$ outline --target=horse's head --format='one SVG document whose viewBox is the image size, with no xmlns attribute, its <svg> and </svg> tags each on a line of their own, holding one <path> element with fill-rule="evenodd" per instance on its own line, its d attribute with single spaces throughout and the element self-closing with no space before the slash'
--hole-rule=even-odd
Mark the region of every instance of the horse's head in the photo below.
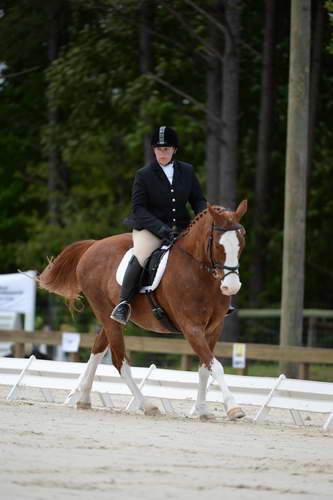
<svg viewBox="0 0 333 500">
<path fill-rule="evenodd" d="M 245 244 L 245 230 L 239 222 L 241 218 L 247 211 L 247 201 L 243 200 L 235 211 L 231 211 L 220 207 L 208 205 L 208 210 L 213 220 L 209 242 L 209 251 L 211 262 L 216 271 L 216 273 L 221 280 L 220 288 L 223 294 L 228 296 L 235 295 L 239 291 L 241 284 L 239 277 L 239 258 L 242 250 Z"/>
</svg>

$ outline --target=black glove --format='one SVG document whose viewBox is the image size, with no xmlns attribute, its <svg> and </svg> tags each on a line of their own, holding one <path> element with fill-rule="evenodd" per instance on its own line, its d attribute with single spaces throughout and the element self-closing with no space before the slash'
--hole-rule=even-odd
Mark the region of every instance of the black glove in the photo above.
<svg viewBox="0 0 333 500">
<path fill-rule="evenodd" d="M 158 232 L 158 237 L 163 240 L 169 239 L 169 235 L 171 231 L 171 228 L 169 226 L 165 225 L 164 225 L 162 226 L 161 226 Z"/>
<path fill-rule="evenodd" d="M 169 234 L 168 236 L 168 240 L 172 241 L 171 242 L 175 241 L 179 234 L 177 231 L 173 231 L 173 229 Z"/>
<path fill-rule="evenodd" d="M 180 232 L 173 230 L 175 229 L 170 229 L 170 227 L 166 225 L 160 228 L 158 236 L 161 239 L 165 241 L 172 242 L 178 237 L 179 233 Z"/>
</svg>

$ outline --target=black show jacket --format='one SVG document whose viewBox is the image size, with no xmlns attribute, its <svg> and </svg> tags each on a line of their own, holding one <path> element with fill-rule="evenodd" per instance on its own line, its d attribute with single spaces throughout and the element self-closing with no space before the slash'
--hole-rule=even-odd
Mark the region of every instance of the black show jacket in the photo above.
<svg viewBox="0 0 333 500">
<path fill-rule="evenodd" d="M 189 202 L 195 214 L 199 213 L 206 208 L 207 204 L 206 200 L 203 195 L 192 165 L 187 163 L 174 160 L 173 164 L 174 168 L 173 180 L 171 185 L 161 166 L 156 161 L 142 168 L 137 171 L 134 179 L 132 191 L 132 206 L 133 214 L 125 219 L 124 224 L 139 230 L 146 229 L 162 239 L 168 235 L 172 227 L 176 227 L 178 231 L 185 229 L 190 222 L 190 215 L 186 207 L 186 203 Z"/>
</svg>

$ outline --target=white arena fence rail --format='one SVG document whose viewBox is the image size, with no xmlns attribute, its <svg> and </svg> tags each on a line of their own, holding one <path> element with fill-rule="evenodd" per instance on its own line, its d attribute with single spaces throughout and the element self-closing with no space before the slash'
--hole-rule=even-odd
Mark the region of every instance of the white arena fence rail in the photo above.
<svg viewBox="0 0 333 500">
<path fill-rule="evenodd" d="M 271 408 L 288 410 L 294 423 L 298 425 L 304 425 L 303 412 L 322 413 L 328 415 L 323 424 L 323 431 L 333 427 L 333 383 L 293 379 L 288 379 L 282 374 L 277 378 L 233 375 L 225 374 L 226 382 L 240 405 L 251 405 L 260 407 L 253 420 L 254 423 L 265 421 Z M 36 359 L 33 355 L 29 359 L 21 358 L 0 358 L 0 385 L 12 387 L 7 396 L 8 401 L 17 399 L 20 388 L 39 388 L 44 401 L 55 402 L 53 391 L 58 390 L 70 391 L 76 387 L 78 378 L 84 369 L 86 363 L 50 361 Z M 148 368 L 132 367 L 132 375 L 146 397 L 159 399 L 166 413 L 175 413 L 172 401 L 179 400 L 195 401 L 197 393 L 198 379 L 197 372 L 163 369 L 159 369 L 152 365 Z M 118 395 L 129 396 L 129 402 L 125 410 L 132 410 L 136 408 L 136 403 L 128 388 L 113 365 L 100 364 L 97 369 L 92 391 L 100 397 L 103 406 L 110 408 L 114 407 L 112 397 Z M 207 402 L 223 403 L 221 391 L 212 379 L 209 380 L 207 394 Z"/>
</svg>

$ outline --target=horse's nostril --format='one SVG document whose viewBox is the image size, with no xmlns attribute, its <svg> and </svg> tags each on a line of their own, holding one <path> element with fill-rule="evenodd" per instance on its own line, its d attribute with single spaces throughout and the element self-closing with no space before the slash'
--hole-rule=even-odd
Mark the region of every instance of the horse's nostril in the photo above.
<svg viewBox="0 0 333 500">
<path fill-rule="evenodd" d="M 223 285 L 222 287 L 222 291 L 223 290 L 227 291 L 228 290 L 228 286 Z"/>
</svg>

